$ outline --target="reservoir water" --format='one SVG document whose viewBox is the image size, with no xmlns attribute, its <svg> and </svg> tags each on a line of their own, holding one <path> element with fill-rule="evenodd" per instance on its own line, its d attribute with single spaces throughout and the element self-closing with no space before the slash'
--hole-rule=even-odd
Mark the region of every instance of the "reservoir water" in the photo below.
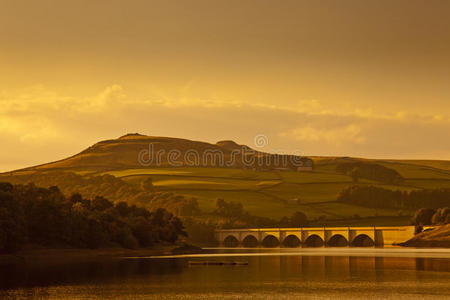
<svg viewBox="0 0 450 300">
<path fill-rule="evenodd" d="M 280 248 L 278 249 L 210 249 L 211 254 L 158 257 L 143 257 L 106 258 L 74 263 L 50 262 L 32 262 L 0 266 L 0 299 L 36 298 L 41 299 L 242 299 L 446 299 L 450 299 L 450 249 L 350 248 L 304 248 L 294 249 Z M 189 265 L 188 261 L 231 261 L 248 262 L 248 265 L 231 266 L 227 265 L 220 266 L 214 265 L 205 266 Z"/>
</svg>

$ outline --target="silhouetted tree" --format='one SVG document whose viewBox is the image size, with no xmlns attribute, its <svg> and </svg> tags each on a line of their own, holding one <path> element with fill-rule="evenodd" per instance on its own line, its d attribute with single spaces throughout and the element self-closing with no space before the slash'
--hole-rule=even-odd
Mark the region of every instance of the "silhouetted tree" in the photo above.
<svg viewBox="0 0 450 300">
<path fill-rule="evenodd" d="M 113 205 L 110 201 L 105 198 L 100 196 L 97 196 L 92 200 L 91 205 L 92 209 L 100 211 L 103 211 L 112 207 L 113 207 Z"/>
<path fill-rule="evenodd" d="M 351 176 L 355 181 L 355 178 L 363 178 L 376 181 L 393 184 L 402 182 L 403 178 L 396 170 L 386 167 L 380 164 L 365 162 L 358 161 L 356 162 L 351 162 L 341 163 L 336 166 L 336 171 Z M 357 174 L 357 176 L 354 175 Z"/>
<path fill-rule="evenodd" d="M 339 201 L 362 206 L 378 208 L 416 209 L 423 207 L 437 208 L 449 206 L 450 202 L 450 189 L 417 190 L 414 190 L 409 192 L 405 191 L 393 190 L 372 186 L 365 186 L 355 185 L 344 189 L 338 194 L 337 200 Z"/>
<path fill-rule="evenodd" d="M 446 224 L 450 222 L 450 208 L 446 207 L 445 208 L 441 208 L 437 209 L 433 216 L 431 220 L 432 224 Z"/>
<path fill-rule="evenodd" d="M 181 220 L 163 208 L 151 212 L 144 208 L 122 202 L 115 204 L 100 195 L 92 200 L 85 199 L 79 194 L 75 193 L 67 200 L 57 187 L 51 187 L 47 189 L 37 187 L 32 184 L 24 185 L 14 185 L 0 182 L 0 252 L 12 252 L 21 248 L 24 243 L 29 242 L 47 246 L 70 246 L 95 248 L 103 246 L 119 245 L 129 248 L 143 247 L 162 242 L 174 242 L 181 236 L 187 236 Z M 102 180 L 111 180 L 111 177 L 102 177 Z"/>
<path fill-rule="evenodd" d="M 421 208 L 415 213 L 412 219 L 412 224 L 417 225 L 431 225 L 432 223 L 432 221 L 431 220 L 435 212 L 435 210 L 430 208 Z"/>
<path fill-rule="evenodd" d="M 308 223 L 308 221 L 306 216 L 304 213 L 297 211 L 293 214 L 293 215 L 290 220 L 292 226 L 295 227 L 302 227 L 307 225 Z"/>
<path fill-rule="evenodd" d="M 297 211 L 290 217 L 284 217 L 280 220 L 279 225 L 281 227 L 303 227 L 308 225 L 308 221 L 306 216 L 303 212 Z"/>
<path fill-rule="evenodd" d="M 244 215 L 245 213 L 242 204 L 238 202 L 230 201 L 228 202 L 223 199 L 219 198 L 217 199 L 216 200 L 216 208 L 215 213 L 221 216 L 232 219 L 238 219 Z"/>
<path fill-rule="evenodd" d="M 153 181 L 151 177 L 148 177 L 148 178 L 142 181 L 141 184 L 141 188 L 145 191 L 150 192 L 154 192 L 155 188 L 154 189 Z"/>
</svg>

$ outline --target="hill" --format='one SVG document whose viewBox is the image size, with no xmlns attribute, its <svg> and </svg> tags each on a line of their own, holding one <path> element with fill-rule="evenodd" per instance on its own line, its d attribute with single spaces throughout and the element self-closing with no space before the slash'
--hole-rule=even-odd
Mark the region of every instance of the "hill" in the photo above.
<svg viewBox="0 0 450 300">
<path fill-rule="evenodd" d="M 435 247 L 450 248 L 450 224 L 446 224 L 448 225 L 436 226 L 437 227 L 425 231 L 417 235 L 411 239 L 403 243 L 401 243 L 398 245 L 409 247 L 425 247 L 423 248 Z"/>
<path fill-rule="evenodd" d="M 178 138 L 147 136 L 136 133 L 125 135 L 117 139 L 101 141 L 73 156 L 59 161 L 20 170 L 25 171 L 32 170 L 36 171 L 62 169 L 104 170 L 122 168 L 161 167 L 206 167 L 262 169 L 285 168 L 296 169 L 296 163 L 300 165 L 308 159 L 295 156 L 271 154 L 257 151 L 245 145 L 239 145 L 232 141 L 220 141 L 214 144 Z"/>
<path fill-rule="evenodd" d="M 130 197 L 134 192 L 141 193 L 141 185 L 150 179 L 156 192 L 177 194 L 187 199 L 195 198 L 202 212 L 209 213 L 215 209 L 215 199 L 219 198 L 242 203 L 244 209 L 257 216 L 279 219 L 296 211 L 302 211 L 317 224 L 336 225 L 407 225 L 413 212 L 407 209 L 389 208 L 375 208 L 337 201 L 338 194 L 343 190 L 353 185 L 369 185 L 391 190 L 408 191 L 441 188 L 450 188 L 450 161 L 416 160 L 376 160 L 346 157 L 310 157 L 314 163 L 314 171 L 304 172 L 296 172 L 295 163 L 304 163 L 308 159 L 288 156 L 281 158 L 275 155 L 256 151 L 244 145 L 240 145 L 232 141 L 222 141 L 214 144 L 175 138 L 145 136 L 137 134 L 129 134 L 116 139 L 99 142 L 78 154 L 60 161 L 0 174 L 0 181 L 10 181 L 16 183 L 38 182 L 42 186 L 63 185 L 69 193 L 75 180 L 78 188 L 87 192 L 86 197 L 91 197 L 95 193 L 116 200 L 137 201 L 145 205 L 146 197 Z M 350 172 L 342 172 L 340 166 L 351 162 L 357 166 L 364 165 L 364 172 L 371 176 L 360 177 L 357 182 Z M 400 176 L 401 180 L 389 182 L 384 181 L 382 177 L 386 168 L 391 173 Z M 77 177 L 73 177 L 67 182 L 58 172 L 73 172 Z M 150 160 L 150 153 L 160 153 L 160 162 L 154 157 Z M 240 150 L 242 155 L 236 159 L 232 159 L 235 152 Z M 288 163 L 286 168 L 280 163 L 284 158 Z M 258 165 L 261 159 L 269 164 Z M 370 170 L 372 165 L 377 166 L 372 174 Z M 159 204 L 165 197 L 157 196 Z M 171 155 L 178 156 L 175 160 Z M 106 175 L 111 177 L 98 178 Z M 88 187 L 86 182 L 92 182 Z M 110 178 L 117 178 L 117 182 Z"/>
</svg>

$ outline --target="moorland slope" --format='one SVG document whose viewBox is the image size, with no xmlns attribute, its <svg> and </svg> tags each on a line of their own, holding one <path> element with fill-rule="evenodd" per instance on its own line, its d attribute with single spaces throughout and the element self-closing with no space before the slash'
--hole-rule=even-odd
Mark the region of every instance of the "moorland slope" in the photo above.
<svg viewBox="0 0 450 300">
<path fill-rule="evenodd" d="M 188 198 L 192 197 L 196 198 L 202 211 L 208 213 L 214 210 L 215 199 L 219 198 L 242 203 L 245 209 L 254 215 L 279 219 L 296 211 L 303 211 L 311 220 L 330 225 L 407 225 L 414 211 L 407 208 L 372 208 L 338 201 L 338 194 L 343 190 L 354 185 L 369 185 L 391 190 L 410 191 L 429 189 L 450 189 L 450 161 L 426 160 L 376 160 L 346 157 L 309 157 L 315 162 L 313 171 L 299 172 L 292 168 L 278 168 L 274 165 L 263 167 L 241 165 L 243 160 L 236 160 L 234 165 L 214 165 L 209 162 L 193 166 L 186 164 L 175 167 L 168 164 L 168 153 L 172 150 L 178 150 L 182 159 L 187 151 L 194 150 L 201 155 L 209 151 L 218 151 L 223 154 L 224 159 L 229 159 L 233 150 L 245 147 L 232 141 L 223 141 L 213 144 L 175 138 L 144 136 L 137 134 L 129 134 L 117 139 L 99 142 L 78 154 L 60 161 L 0 174 L 0 181 L 9 181 L 17 183 L 36 181 L 45 186 L 52 186 L 55 176 L 49 176 L 53 172 L 72 172 L 87 179 L 97 176 L 111 175 L 132 187 L 138 187 L 151 178 L 155 191 L 176 193 Z M 156 151 L 164 152 L 160 164 L 141 165 L 138 154 L 149 149 L 149 144 Z M 399 179 L 391 182 L 384 180 L 384 168 Z M 342 164 L 353 163 L 358 169 L 343 171 Z M 248 154 L 257 157 L 270 157 L 271 154 L 255 151 Z M 372 169 L 382 173 L 378 176 L 363 176 Z M 99 186 L 99 194 L 105 191 Z M 114 181 L 103 179 L 102 183 Z"/>
</svg>

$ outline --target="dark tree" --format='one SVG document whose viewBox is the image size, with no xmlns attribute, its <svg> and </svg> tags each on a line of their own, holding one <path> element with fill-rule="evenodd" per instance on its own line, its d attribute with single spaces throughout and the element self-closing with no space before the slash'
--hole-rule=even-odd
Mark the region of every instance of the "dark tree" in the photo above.
<svg viewBox="0 0 450 300">
<path fill-rule="evenodd" d="M 450 222 L 450 208 L 446 207 L 445 208 L 441 208 L 437 209 L 433 216 L 431 220 L 432 222 L 432 224 L 446 224 Z"/>
<path fill-rule="evenodd" d="M 294 227 L 302 227 L 307 225 L 308 223 L 308 221 L 306 216 L 304 213 L 297 211 L 292 215 L 292 216 L 290 220 L 291 225 Z"/>
<path fill-rule="evenodd" d="M 126 202 L 120 202 L 115 206 L 106 198 L 99 196 L 91 200 L 85 199 L 79 194 L 75 193 L 67 200 L 57 187 L 40 188 L 31 184 L 14 186 L 8 183 L 0 183 L 0 252 L 12 252 L 21 248 L 24 243 L 32 243 L 52 247 L 67 246 L 97 248 L 97 247 L 118 245 L 129 248 L 144 247 L 163 242 L 175 242 L 181 236 L 186 236 L 181 220 L 166 210 L 161 208 L 152 213 L 144 208 L 133 205 L 129 206 Z M 110 177 L 100 177 L 104 180 L 111 180 Z"/>
<path fill-rule="evenodd" d="M 432 223 L 432 221 L 431 220 L 435 212 L 435 210 L 430 208 L 422 208 L 417 211 L 416 212 L 412 219 L 412 223 L 415 225 L 431 225 Z"/>
</svg>

